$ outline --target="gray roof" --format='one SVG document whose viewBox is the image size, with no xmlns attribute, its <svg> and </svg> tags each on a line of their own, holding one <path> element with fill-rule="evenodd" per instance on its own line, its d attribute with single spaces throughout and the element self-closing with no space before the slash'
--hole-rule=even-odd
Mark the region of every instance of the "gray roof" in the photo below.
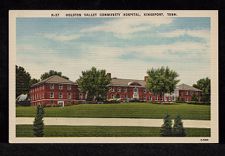
<svg viewBox="0 0 225 156">
<path fill-rule="evenodd" d="M 129 86 L 133 83 L 137 83 L 140 84 L 141 87 L 145 87 L 146 86 L 146 82 L 144 80 L 140 80 L 128 79 L 114 78 L 112 78 L 110 85 L 111 86 Z"/>
<path fill-rule="evenodd" d="M 184 84 L 180 84 L 182 85 L 178 85 L 176 88 L 176 89 L 181 90 L 186 90 L 197 91 L 201 91 L 201 90 L 191 86 Z"/>
<path fill-rule="evenodd" d="M 71 81 L 57 75 L 54 75 L 37 83 L 33 85 L 32 86 L 32 87 L 38 85 L 45 83 L 52 83 L 67 84 L 77 84 L 75 82 Z"/>
</svg>

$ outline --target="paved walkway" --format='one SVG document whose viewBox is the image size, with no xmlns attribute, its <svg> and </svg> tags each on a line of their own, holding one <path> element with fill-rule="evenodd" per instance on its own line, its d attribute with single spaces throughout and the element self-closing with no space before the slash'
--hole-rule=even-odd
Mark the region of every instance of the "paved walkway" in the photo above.
<svg viewBox="0 0 225 156">
<path fill-rule="evenodd" d="M 59 125 L 78 126 L 131 126 L 150 127 L 159 127 L 163 124 L 163 120 L 161 119 L 141 119 L 121 118 L 73 118 L 53 117 L 45 117 L 44 120 L 44 124 L 47 125 Z M 184 127 L 189 128 L 210 128 L 210 120 L 183 120 L 183 123 Z M 16 120 L 16 124 L 19 125 L 24 125 L 33 124 L 34 118 L 30 117 L 17 117 Z"/>
</svg>

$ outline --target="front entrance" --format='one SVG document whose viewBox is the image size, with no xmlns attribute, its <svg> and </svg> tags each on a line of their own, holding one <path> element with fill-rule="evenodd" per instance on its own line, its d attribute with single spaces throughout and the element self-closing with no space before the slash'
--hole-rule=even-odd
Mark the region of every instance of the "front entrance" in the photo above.
<svg viewBox="0 0 225 156">
<path fill-rule="evenodd" d="M 139 99 L 139 97 L 138 88 L 134 88 L 133 91 L 133 98 L 135 99 Z"/>
<path fill-rule="evenodd" d="M 62 106 L 63 108 L 64 106 L 64 101 L 58 101 L 58 105 Z"/>
</svg>

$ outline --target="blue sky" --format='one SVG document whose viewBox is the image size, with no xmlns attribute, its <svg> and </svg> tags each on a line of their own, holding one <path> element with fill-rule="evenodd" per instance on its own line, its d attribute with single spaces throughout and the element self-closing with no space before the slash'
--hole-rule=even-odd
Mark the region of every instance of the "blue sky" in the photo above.
<svg viewBox="0 0 225 156">
<path fill-rule="evenodd" d="M 210 18 L 204 17 L 199 17 L 187 18 L 182 17 L 168 18 L 157 17 L 147 18 L 123 18 L 17 18 L 16 25 L 16 34 L 17 54 L 16 64 L 22 66 L 35 78 L 40 78 L 41 74 L 50 70 L 50 69 L 60 71 L 74 81 L 79 78 L 81 71 L 89 69 L 93 66 L 111 72 L 113 77 L 139 79 L 143 79 L 146 74 L 147 69 L 163 66 L 168 66 L 172 69 L 178 72 L 181 83 L 185 83 L 191 85 L 201 78 L 210 77 Z"/>
</svg>

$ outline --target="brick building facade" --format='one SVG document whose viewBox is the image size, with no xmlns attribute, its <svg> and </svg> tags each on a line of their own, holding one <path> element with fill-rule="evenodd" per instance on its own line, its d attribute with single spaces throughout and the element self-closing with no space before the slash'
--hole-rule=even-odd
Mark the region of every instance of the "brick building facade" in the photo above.
<svg viewBox="0 0 225 156">
<path fill-rule="evenodd" d="M 185 84 L 178 85 L 175 90 L 173 94 L 166 94 L 162 97 L 154 95 L 146 89 L 146 83 L 147 77 L 143 77 L 145 78 L 142 80 L 127 79 L 113 78 L 112 77 L 111 82 L 108 86 L 109 90 L 107 93 L 107 99 L 119 99 L 122 101 L 126 101 L 137 100 L 149 102 L 149 101 L 158 102 L 158 101 L 173 102 L 177 100 L 187 102 L 192 100 L 194 94 L 200 102 L 201 98 L 201 90 Z M 76 83 L 56 75 L 48 78 L 33 85 L 30 90 L 30 97 L 32 105 L 39 105 L 37 104 L 46 105 L 61 105 L 74 104 L 80 100 L 85 100 L 85 95 L 81 93 Z M 110 76 L 111 78 L 111 74 L 107 74 Z"/>
<path fill-rule="evenodd" d="M 48 78 L 33 85 L 32 86 L 30 90 L 30 93 L 31 105 L 39 105 L 37 104 L 46 105 L 63 105 L 72 104 L 76 102 L 76 101 L 79 97 L 78 85 L 75 83 L 69 80 L 63 78 L 59 76 L 55 75 Z"/>
<path fill-rule="evenodd" d="M 162 98 L 158 95 L 154 95 L 146 89 L 146 85 L 147 77 L 146 75 L 143 80 L 125 79 L 116 78 L 112 78 L 111 82 L 109 86 L 109 90 L 107 94 L 107 99 L 121 99 L 121 101 L 127 101 L 135 99 L 137 100 L 144 101 L 156 102 L 161 101 L 170 102 L 174 102 L 178 100 L 181 101 L 187 102 L 192 101 L 192 98 L 194 94 L 198 100 L 199 102 L 201 99 L 201 90 L 185 84 L 178 85 L 175 90 L 173 94 L 166 93 Z M 111 74 L 108 75 L 111 76 Z"/>
</svg>

